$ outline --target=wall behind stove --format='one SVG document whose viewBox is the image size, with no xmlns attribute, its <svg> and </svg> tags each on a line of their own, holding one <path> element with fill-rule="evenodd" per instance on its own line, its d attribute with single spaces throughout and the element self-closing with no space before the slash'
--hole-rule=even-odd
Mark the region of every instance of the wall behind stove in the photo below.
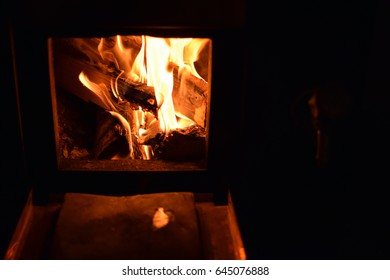
<svg viewBox="0 0 390 280">
<path fill-rule="evenodd" d="M 385 221 L 390 213 L 386 194 L 388 182 L 388 160 L 389 99 L 389 49 L 389 6 L 386 2 L 364 1 L 272 1 L 259 3 L 252 1 L 249 7 L 249 86 L 246 110 L 246 124 L 244 138 L 247 144 L 245 152 L 242 185 L 235 193 L 238 214 L 249 258 L 274 259 L 373 259 L 390 257 L 390 228 Z M 341 98 L 347 98 L 350 104 L 343 115 L 332 120 L 327 124 L 332 132 L 329 149 L 329 162 L 321 167 L 316 165 L 307 102 L 304 96 L 314 88 L 324 88 L 331 85 Z M 335 107 L 340 99 L 336 98 Z"/>
</svg>

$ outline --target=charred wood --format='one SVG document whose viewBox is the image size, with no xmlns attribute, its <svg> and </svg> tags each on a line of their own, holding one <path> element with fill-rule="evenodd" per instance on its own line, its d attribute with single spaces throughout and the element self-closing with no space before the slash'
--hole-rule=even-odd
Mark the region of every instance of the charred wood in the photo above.
<svg viewBox="0 0 390 280">
<path fill-rule="evenodd" d="M 155 95 L 154 88 L 146 85 L 146 84 L 129 83 L 119 78 L 118 83 L 121 89 L 120 93 L 122 98 L 130 102 L 133 109 L 138 110 L 137 105 L 143 109 L 141 110 L 152 112 L 158 120 L 157 105 L 157 101 Z"/>
<path fill-rule="evenodd" d="M 118 121 L 110 114 L 102 110 L 97 110 L 97 120 L 94 150 L 94 157 L 97 159 L 110 159 L 116 156 L 120 157 L 129 154 L 129 144 L 126 137 L 127 132 Z"/>
<path fill-rule="evenodd" d="M 156 149 L 156 158 L 158 159 L 174 161 L 180 162 L 181 161 L 196 161 L 204 159 L 206 151 L 205 149 L 206 145 L 205 141 L 205 137 L 200 137 L 193 134 L 184 134 L 178 131 L 173 131 Z"/>
</svg>

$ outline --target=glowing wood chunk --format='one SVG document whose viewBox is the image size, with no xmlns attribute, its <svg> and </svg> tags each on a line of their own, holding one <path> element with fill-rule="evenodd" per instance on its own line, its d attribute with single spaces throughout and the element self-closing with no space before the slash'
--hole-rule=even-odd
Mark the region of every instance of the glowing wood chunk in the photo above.
<svg viewBox="0 0 390 280">
<path fill-rule="evenodd" d="M 153 228 L 157 230 L 165 226 L 169 223 L 169 216 L 164 212 L 164 208 L 160 207 L 158 207 L 153 217 Z"/>
</svg>

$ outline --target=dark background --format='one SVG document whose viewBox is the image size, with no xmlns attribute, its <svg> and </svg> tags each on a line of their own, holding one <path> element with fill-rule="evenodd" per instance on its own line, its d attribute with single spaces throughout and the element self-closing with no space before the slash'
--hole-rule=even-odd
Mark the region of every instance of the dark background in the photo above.
<svg viewBox="0 0 390 280">
<path fill-rule="evenodd" d="M 249 92 L 247 116 L 244 182 L 236 197 L 238 214 L 249 258 L 278 259 L 389 259 L 389 225 L 385 221 L 389 213 L 389 205 L 386 194 L 388 186 L 388 169 L 389 85 L 389 5 L 384 3 L 367 1 L 292 1 L 288 4 L 277 2 L 255 5 L 249 11 L 250 19 Z M 307 105 L 307 94 L 314 89 L 324 93 L 321 124 L 329 139 L 329 145 L 326 152 L 327 159 L 319 165 L 315 162 L 313 142 Z"/>
<path fill-rule="evenodd" d="M 234 43 L 242 46 L 248 66 L 245 73 L 243 125 L 241 129 L 241 139 L 234 152 L 242 154 L 242 160 L 237 166 L 240 176 L 237 183 L 232 186 L 232 193 L 248 259 L 390 259 L 390 233 L 388 224 L 389 204 L 387 200 L 389 142 L 388 138 L 390 93 L 388 82 L 389 72 L 390 8 L 385 1 L 344 1 L 290 1 L 248 2 L 245 33 L 232 34 Z M 1 136 L 0 245 L 0 255 L 4 254 L 26 199 L 29 188 L 25 183 L 23 148 L 20 138 L 17 103 L 13 78 L 9 29 L 10 18 L 34 17 L 34 13 L 45 15 L 46 10 L 60 12 L 62 5 L 52 4 L 48 7 L 17 1 L 2 8 L 1 27 Z M 323 93 L 321 128 L 330 141 L 322 162 L 315 162 L 315 144 L 307 102 L 314 89 Z M 221 3 L 221 15 L 215 19 L 223 18 L 226 8 Z M 59 2 L 67 6 L 79 3 Z M 62 10 L 60 16 L 71 16 Z"/>
</svg>

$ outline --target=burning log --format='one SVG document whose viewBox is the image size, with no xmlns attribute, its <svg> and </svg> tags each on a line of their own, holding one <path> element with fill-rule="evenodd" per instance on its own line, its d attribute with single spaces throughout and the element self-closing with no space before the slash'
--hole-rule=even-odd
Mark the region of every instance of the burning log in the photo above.
<svg viewBox="0 0 390 280">
<path fill-rule="evenodd" d="M 97 159 L 110 159 L 114 157 L 118 157 L 123 156 L 129 153 L 129 146 L 128 142 L 126 138 L 126 131 L 116 119 L 110 114 L 102 110 L 98 110 L 97 115 L 97 120 L 94 150 L 94 157 Z"/>
<path fill-rule="evenodd" d="M 141 107 L 145 111 L 149 111 L 154 114 L 156 118 L 158 118 L 157 107 L 157 102 L 155 96 L 154 88 L 148 86 L 144 84 L 128 83 L 123 80 L 118 80 L 120 84 L 122 97 L 126 100 L 130 102 L 131 106 L 136 110 L 138 109 L 137 106 Z"/>
<path fill-rule="evenodd" d="M 193 75 L 184 67 L 180 72 L 178 66 L 175 66 L 173 72 L 174 82 L 174 86 L 172 96 L 176 112 L 177 112 L 189 118 L 194 121 L 198 125 L 203 128 L 205 127 L 206 117 L 207 104 L 208 92 L 208 83 L 204 80 Z"/>
<path fill-rule="evenodd" d="M 174 131 L 161 143 L 157 149 L 156 157 L 163 160 L 186 161 L 195 161 L 204 159 L 205 155 L 205 138 L 196 132 L 197 128 L 196 127 L 192 133 L 187 131 L 186 132 Z"/>
<path fill-rule="evenodd" d="M 56 83 L 69 92 L 77 96 L 87 102 L 91 102 L 106 110 L 112 109 L 109 104 L 116 104 L 119 102 L 110 89 L 112 84 L 115 79 L 111 74 L 107 74 L 102 71 L 102 69 L 96 68 L 86 63 L 60 53 L 55 58 L 57 66 L 55 70 L 56 74 Z M 132 107 L 136 108 L 140 107 L 145 110 L 153 112 L 157 117 L 157 103 L 154 92 L 154 89 L 143 84 L 129 83 L 123 79 L 120 78 L 116 79 L 115 89 L 122 97 L 131 103 Z M 80 73 L 84 73 L 87 78 L 96 85 L 104 85 L 110 95 L 106 99 L 99 96 L 81 83 L 79 79 Z"/>
</svg>

